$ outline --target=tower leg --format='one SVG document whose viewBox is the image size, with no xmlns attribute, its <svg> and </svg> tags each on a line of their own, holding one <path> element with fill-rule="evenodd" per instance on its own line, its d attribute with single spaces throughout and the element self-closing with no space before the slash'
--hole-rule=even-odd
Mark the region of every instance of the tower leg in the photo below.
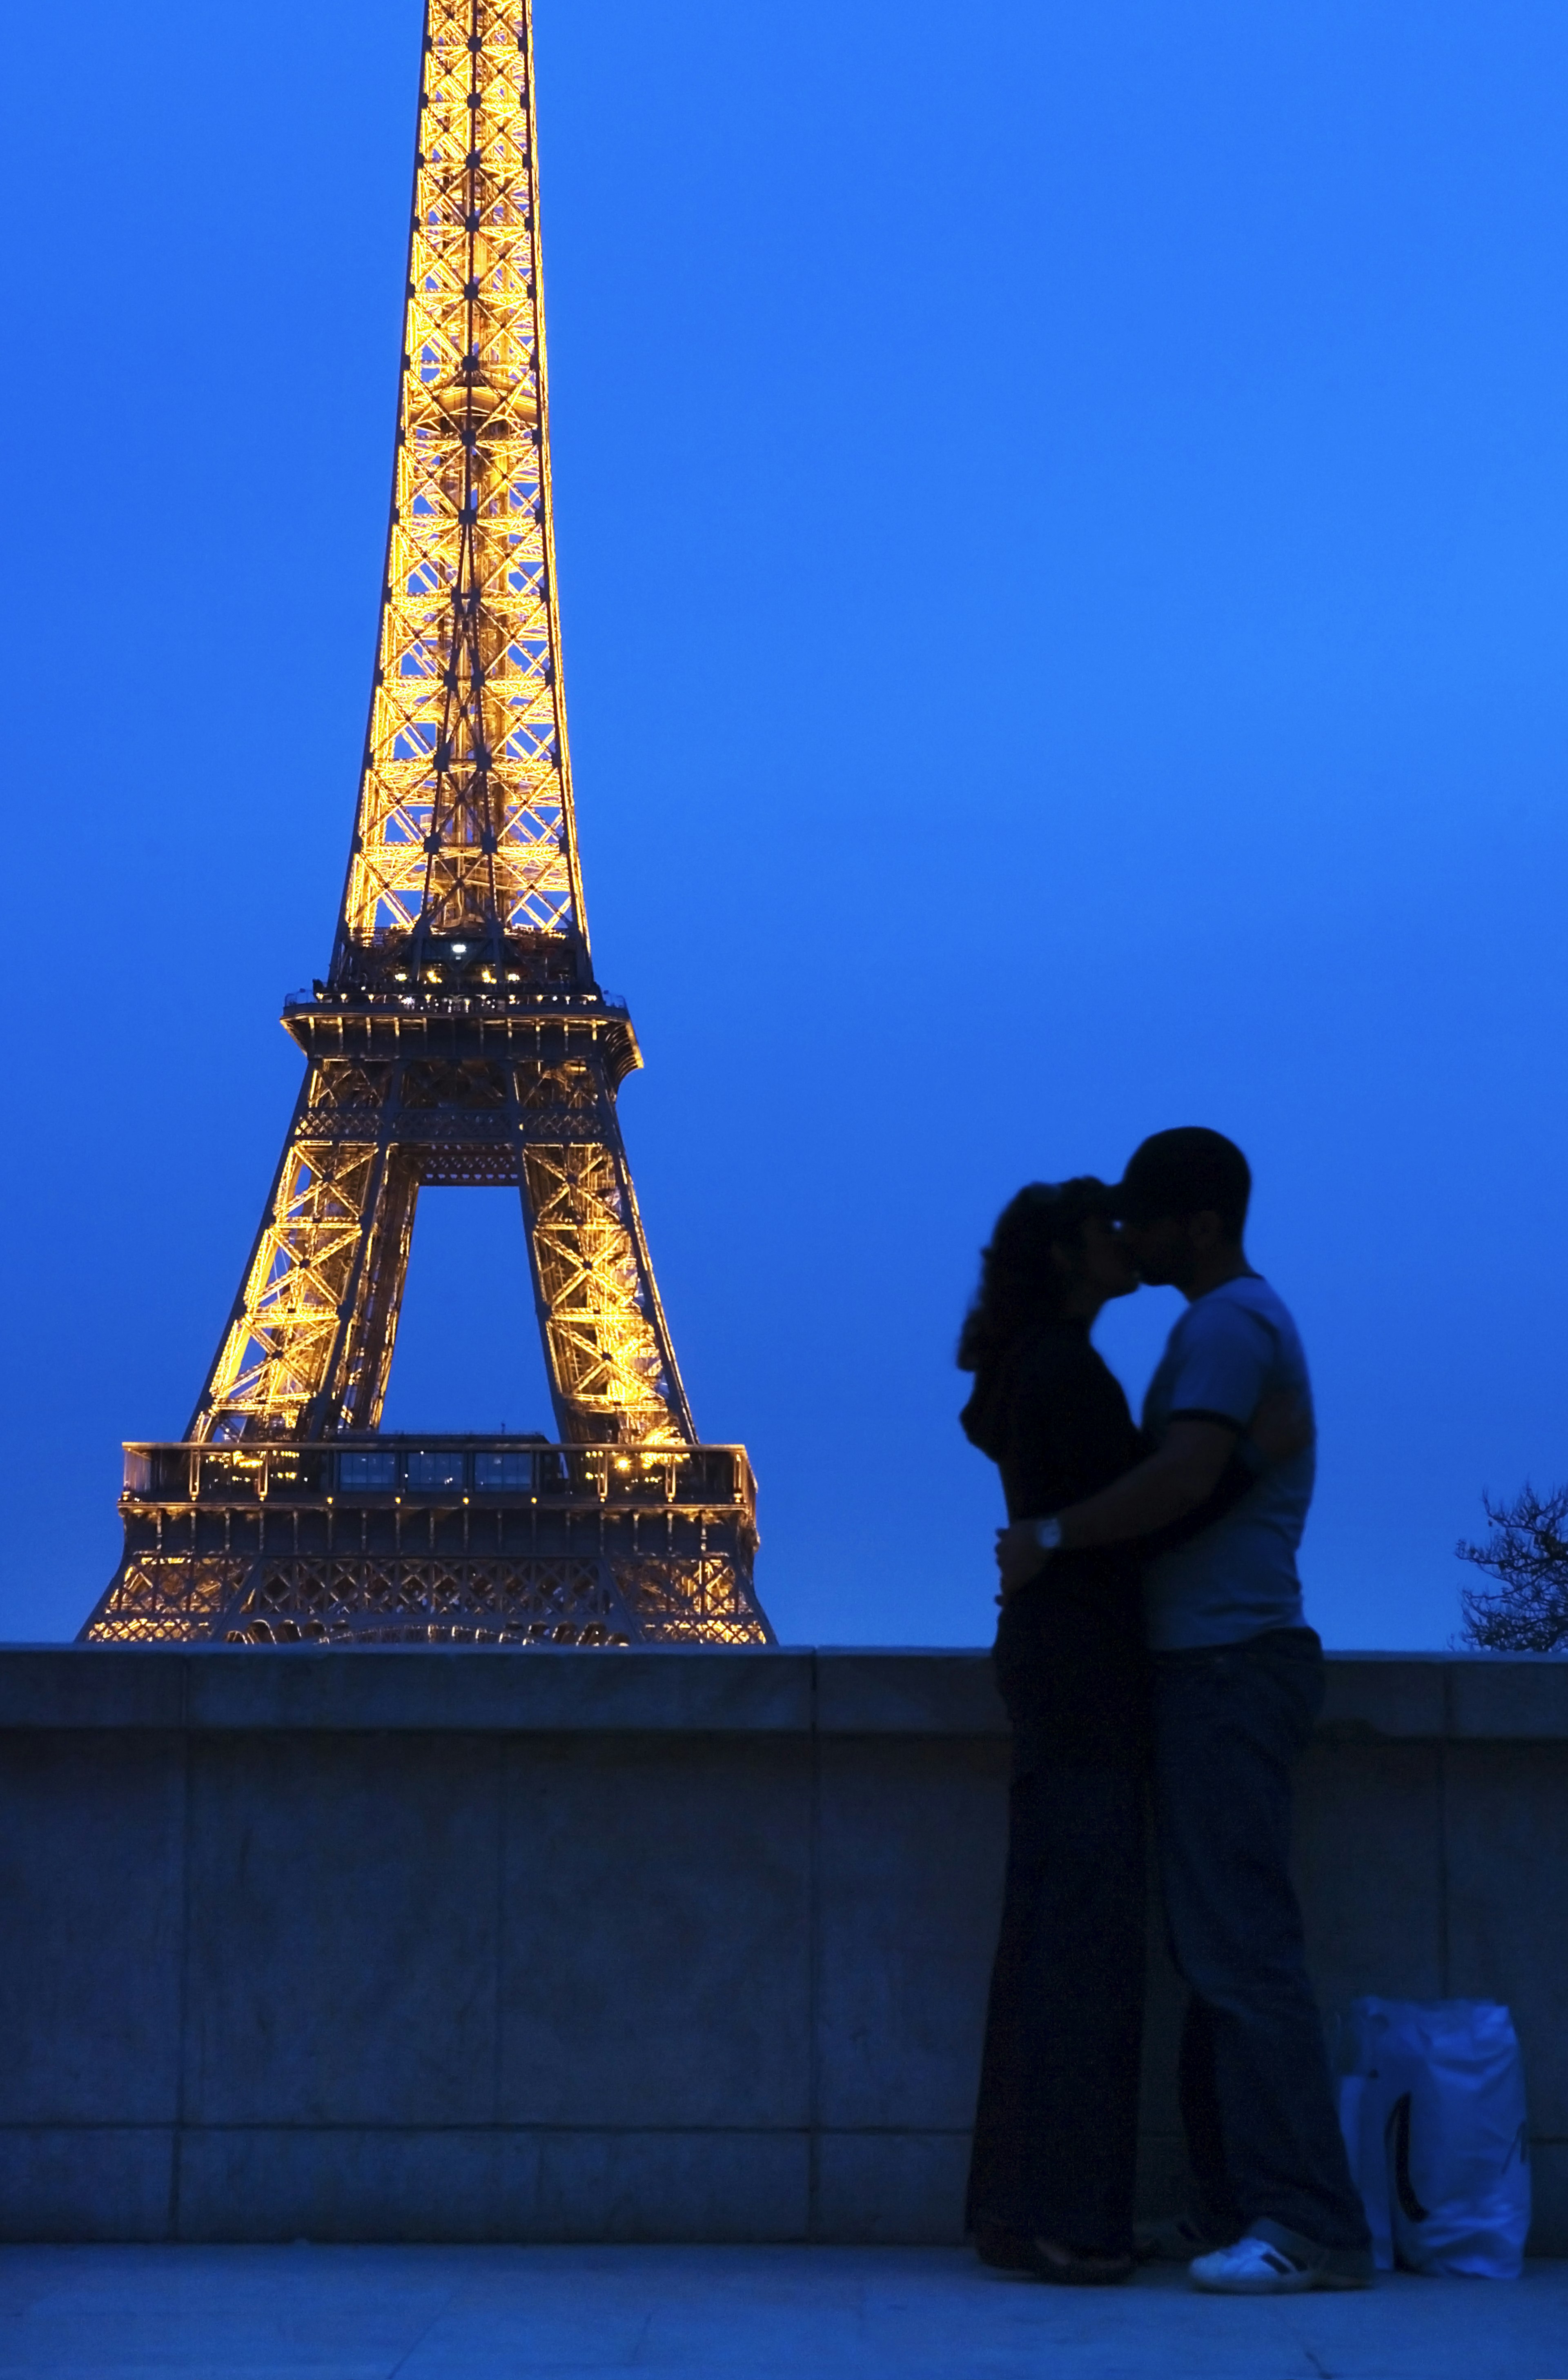
<svg viewBox="0 0 1568 2380">
<path fill-rule="evenodd" d="M 376 1427 L 385 1391 L 411 1235 L 419 1177 L 397 1143 L 403 1068 L 395 1064 L 356 1066 L 330 1061 L 310 1065 L 295 1111 L 269 1206 L 231 1320 L 187 1435 L 197 1439 L 282 1435 L 313 1437 Z"/>
<path fill-rule="evenodd" d="M 622 1142 L 613 1091 L 601 1065 L 585 1059 L 516 1067 L 516 1093 L 522 1144 L 521 1194 L 536 1295 L 558 1426 L 568 1442 L 650 1445 L 694 1442 L 697 1436 L 663 1318 Z"/>
</svg>

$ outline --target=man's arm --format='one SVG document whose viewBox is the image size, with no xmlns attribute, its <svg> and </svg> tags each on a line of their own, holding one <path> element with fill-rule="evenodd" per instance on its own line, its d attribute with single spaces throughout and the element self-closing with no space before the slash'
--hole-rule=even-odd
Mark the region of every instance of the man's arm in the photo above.
<svg viewBox="0 0 1568 2380">
<path fill-rule="evenodd" d="M 1156 1451 L 1101 1491 L 1061 1513 L 1062 1548 L 1090 1548 L 1144 1536 L 1180 1518 L 1204 1501 L 1213 1490 L 1242 1433 L 1238 1427 L 1216 1419 L 1177 1415 Z"/>
<path fill-rule="evenodd" d="M 1157 1451 L 1097 1494 L 1058 1513 L 1062 1550 L 1091 1548 L 1143 1536 L 1173 1522 L 1203 1502 L 1215 1487 L 1236 1443 L 1239 1428 L 1209 1419 L 1175 1417 Z M 1043 1568 L 1049 1557 L 1039 1547 L 1033 1521 L 1025 1520 L 998 1533 L 997 1558 L 1004 1597 L 1024 1585 Z"/>
</svg>

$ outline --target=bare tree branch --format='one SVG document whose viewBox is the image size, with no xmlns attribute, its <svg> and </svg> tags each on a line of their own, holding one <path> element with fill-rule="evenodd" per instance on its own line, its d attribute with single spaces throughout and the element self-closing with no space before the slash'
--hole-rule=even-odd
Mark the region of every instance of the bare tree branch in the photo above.
<svg viewBox="0 0 1568 2380">
<path fill-rule="evenodd" d="M 1483 1495 L 1483 1506 L 1494 1533 L 1482 1546 L 1461 1540 L 1455 1552 L 1500 1582 L 1496 1588 L 1462 1588 L 1463 1626 L 1461 1641 L 1485 1649 L 1547 1652 L 1568 1651 L 1568 1485 L 1557 1488 L 1543 1499 L 1527 1483 L 1510 1505 Z"/>
</svg>

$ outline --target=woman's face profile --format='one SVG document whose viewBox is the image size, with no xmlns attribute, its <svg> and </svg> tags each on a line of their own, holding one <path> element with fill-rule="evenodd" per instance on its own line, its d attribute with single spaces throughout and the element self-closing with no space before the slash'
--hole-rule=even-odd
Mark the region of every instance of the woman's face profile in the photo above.
<svg viewBox="0 0 1568 2380">
<path fill-rule="evenodd" d="M 1083 1226 L 1074 1269 L 1081 1281 L 1103 1300 L 1128 1294 L 1139 1286 L 1139 1276 L 1115 1226 L 1102 1216 L 1089 1215 Z"/>
</svg>

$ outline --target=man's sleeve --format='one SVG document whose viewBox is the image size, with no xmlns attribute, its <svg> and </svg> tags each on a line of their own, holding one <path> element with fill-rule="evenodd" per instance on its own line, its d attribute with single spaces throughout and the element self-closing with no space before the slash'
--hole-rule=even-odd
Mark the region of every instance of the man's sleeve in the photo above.
<svg viewBox="0 0 1568 2380">
<path fill-rule="evenodd" d="M 1199 1419 L 1222 1423 L 1243 1432 L 1258 1403 L 1274 1365 L 1275 1354 L 1272 1334 L 1261 1318 L 1226 1300 L 1200 1301 L 1187 1315 L 1177 1366 L 1171 1385 L 1169 1420 Z"/>
</svg>

